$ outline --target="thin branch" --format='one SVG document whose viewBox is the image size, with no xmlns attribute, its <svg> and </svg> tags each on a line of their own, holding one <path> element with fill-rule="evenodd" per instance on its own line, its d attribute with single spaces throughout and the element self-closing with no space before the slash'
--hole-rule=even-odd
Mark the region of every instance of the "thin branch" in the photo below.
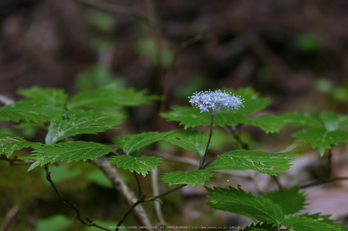
<svg viewBox="0 0 348 231">
<path fill-rule="evenodd" d="M 348 180 L 348 177 L 338 177 L 334 178 L 325 178 L 316 180 L 313 182 L 299 186 L 300 189 L 301 187 L 301 189 L 310 187 L 319 185 L 333 182 L 335 181 Z"/>
<path fill-rule="evenodd" d="M 11 158 L 8 158 L 5 154 L 1 154 L 0 156 L 0 160 L 4 160 L 9 162 L 10 164 L 10 166 L 19 165 L 26 165 L 34 163 L 36 161 L 26 160 L 22 160 L 16 159 L 19 157 L 15 156 L 16 157 L 9 159 Z"/>
<path fill-rule="evenodd" d="M 103 230 L 110 231 L 109 229 L 103 227 L 96 224 L 91 220 L 88 217 L 86 218 L 87 222 L 82 219 L 81 216 L 81 215 L 77 207 L 62 196 L 52 180 L 51 177 L 48 167 L 48 164 L 44 165 L 44 167 L 46 173 L 46 178 L 49 182 L 58 196 L 61 202 L 65 204 L 67 207 L 71 208 L 75 211 L 77 220 L 78 220 L 85 225 L 90 227 L 93 226 Z"/>
<path fill-rule="evenodd" d="M 158 171 L 157 166 L 151 173 L 151 180 L 153 195 L 155 195 L 159 194 L 158 177 Z M 160 224 L 163 225 L 167 224 L 166 223 L 166 221 L 164 219 L 162 211 L 160 205 L 161 207 L 160 202 L 156 201 L 154 203 L 155 207 L 155 211 Z"/>
<path fill-rule="evenodd" d="M 188 185 L 186 184 L 182 184 L 172 189 L 162 193 L 156 196 L 149 198 L 145 199 L 144 201 L 153 201 L 160 198 L 165 196 L 184 187 Z"/>
<path fill-rule="evenodd" d="M 108 162 L 106 157 L 102 156 L 104 157 L 98 157 L 91 161 L 94 164 L 100 169 L 102 170 L 105 175 L 106 175 L 113 185 L 125 198 L 130 206 L 133 206 L 134 202 L 138 200 L 137 199 L 132 191 L 124 182 L 120 177 L 118 173 L 116 168 L 115 168 Z M 149 228 L 146 229 L 151 230 L 152 225 L 144 209 L 141 205 L 137 205 L 133 210 L 136 216 L 142 225 L 147 227 Z"/>
<path fill-rule="evenodd" d="M 282 191 L 283 188 L 279 181 L 278 177 L 273 175 L 272 174 L 272 178 L 276 183 L 278 187 L 279 191 Z"/>
<path fill-rule="evenodd" d="M 210 116 L 212 117 L 211 120 L 210 130 L 209 137 L 206 148 L 203 158 L 202 156 L 200 159 L 199 169 L 202 169 L 204 167 L 204 163 L 207 155 L 210 143 L 212 135 L 213 126 L 214 118 L 216 116 L 212 115 Z"/>
<path fill-rule="evenodd" d="M 10 223 L 10 222 L 17 213 L 19 208 L 18 207 L 17 205 L 14 205 L 6 214 L 3 222 L 1 226 L 0 227 L 0 231 L 5 231 Z"/>
<path fill-rule="evenodd" d="M 74 0 L 77 2 L 87 5 L 106 12 L 117 14 L 123 14 L 128 15 L 144 20 L 148 20 L 146 15 L 140 11 L 132 8 L 127 7 L 109 3 L 98 0 Z"/>
<path fill-rule="evenodd" d="M 177 46 L 174 51 L 174 56 L 172 61 L 163 78 L 164 83 L 163 84 L 163 91 L 162 95 L 164 98 L 165 99 L 161 101 L 160 108 L 160 112 L 164 112 L 166 107 L 166 100 L 168 96 L 169 92 L 169 88 L 173 74 L 173 70 L 176 63 L 179 55 L 183 50 L 197 42 L 201 40 L 202 40 L 202 34 L 199 34 L 195 36 Z"/>
<path fill-rule="evenodd" d="M 137 182 L 138 188 L 138 196 L 141 197 L 143 192 L 142 193 L 142 189 L 140 181 L 138 176 L 136 172 L 134 171 L 133 170 L 133 174 L 135 177 Z"/>
<path fill-rule="evenodd" d="M 243 149 L 248 150 L 249 148 L 247 143 L 243 142 L 240 138 L 239 134 L 237 134 L 237 132 L 235 128 L 235 126 L 226 126 L 225 124 L 224 129 L 232 135 L 234 139 L 236 139 L 240 145 L 241 145 Z"/>
<path fill-rule="evenodd" d="M 124 221 L 130 213 L 136 206 L 142 202 L 143 202 L 143 200 L 147 197 L 144 195 L 136 201 L 128 210 L 122 217 L 120 221 L 118 223 L 116 227 L 115 231 L 118 231 L 120 226 Z"/>
<path fill-rule="evenodd" d="M 329 149 L 328 150 L 327 165 L 327 169 L 325 177 L 328 178 L 331 176 L 332 162 L 332 147 Z"/>
</svg>

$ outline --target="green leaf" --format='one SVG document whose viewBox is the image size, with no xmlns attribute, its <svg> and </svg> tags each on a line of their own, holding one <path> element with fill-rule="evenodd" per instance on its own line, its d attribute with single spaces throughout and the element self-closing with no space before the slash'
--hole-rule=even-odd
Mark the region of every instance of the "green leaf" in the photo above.
<svg viewBox="0 0 348 231">
<path fill-rule="evenodd" d="M 4 121 L 11 120 L 15 122 L 22 120 L 29 122 L 31 121 L 35 122 L 42 121 L 53 121 L 60 117 L 62 113 L 62 108 L 54 104 L 49 104 L 43 101 L 26 100 L 22 100 L 15 103 L 7 105 L 0 108 L 0 121 Z"/>
<path fill-rule="evenodd" d="M 161 163 L 163 159 L 161 158 L 156 157 L 152 156 L 139 157 L 135 157 L 126 155 L 118 155 L 120 156 L 115 156 L 109 159 L 109 163 L 110 162 L 116 165 L 116 166 L 132 172 L 134 171 L 138 173 L 143 175 L 145 177 L 148 172 L 154 169 Z"/>
<path fill-rule="evenodd" d="M 261 116 L 250 119 L 251 120 L 247 122 L 247 124 L 257 126 L 261 128 L 263 130 L 268 133 L 269 132 L 273 133 L 274 132 L 279 132 L 284 126 L 284 120 L 281 116 L 275 115 L 263 115 L 265 116 Z"/>
<path fill-rule="evenodd" d="M 74 112 L 68 111 L 61 120 L 56 122 L 52 122 L 48 128 L 48 132 L 45 139 L 46 144 L 51 144 L 68 137 L 73 136 L 80 134 L 95 134 L 106 130 L 111 129 L 122 122 L 121 117 L 114 117 L 105 115 L 100 113 L 96 113 L 92 111 L 84 112 L 86 111 L 76 111 Z"/>
<path fill-rule="evenodd" d="M 161 116 L 168 119 L 170 121 L 179 121 L 181 126 L 185 124 L 184 129 L 191 127 L 193 128 L 200 125 L 205 126 L 209 126 L 211 123 L 211 115 L 207 112 L 200 113 L 199 108 L 193 107 L 187 107 L 173 106 L 171 112 L 165 113 L 161 113 Z M 249 119 L 246 115 L 235 112 L 238 110 L 229 110 L 222 108 L 217 114 L 214 119 L 214 126 L 220 126 L 222 127 L 226 125 L 235 125 L 246 122 Z"/>
<path fill-rule="evenodd" d="M 55 104 L 62 105 L 65 103 L 68 96 L 65 92 L 65 91 L 61 89 L 47 88 L 33 87 L 29 89 L 20 88 L 17 90 L 17 94 L 21 95 L 33 100 L 38 100 L 44 102 Z"/>
<path fill-rule="evenodd" d="M 309 126 L 317 128 L 322 128 L 322 126 L 321 122 L 315 119 L 314 119 L 307 114 L 291 113 L 286 113 L 288 114 L 281 115 L 283 119 L 285 124 L 295 126 Z"/>
<path fill-rule="evenodd" d="M 283 221 L 282 225 L 285 225 L 287 227 L 291 227 L 290 230 L 299 231 L 313 231 L 311 230 L 320 231 L 339 231 L 341 230 L 338 226 L 334 224 L 330 224 L 323 221 L 313 219 L 306 216 L 293 215 L 293 216 L 286 217 Z"/>
<path fill-rule="evenodd" d="M 330 216 L 332 215 L 322 215 L 319 213 L 315 213 L 317 214 L 310 214 L 312 215 L 307 214 L 303 214 L 300 216 L 306 216 L 304 217 L 310 218 L 315 220 L 319 220 L 320 222 L 324 222 L 328 224 L 339 226 L 340 226 L 339 222 L 335 220 L 330 219 Z"/>
<path fill-rule="evenodd" d="M 290 168 L 291 164 L 288 163 L 292 160 L 291 151 L 282 153 L 271 153 L 262 151 L 246 150 L 235 150 L 216 156 L 219 158 L 208 165 L 206 169 L 213 170 L 245 170 L 249 169 L 263 173 L 271 175 L 276 175 L 276 173 L 283 172 Z"/>
<path fill-rule="evenodd" d="M 320 114 L 320 117 L 327 131 L 334 131 L 341 130 L 345 129 L 348 125 L 348 116 L 342 115 L 332 112 L 328 111 L 325 111 Z"/>
<path fill-rule="evenodd" d="M 113 139 L 113 142 L 124 151 L 127 155 L 133 153 L 138 154 L 147 147 L 156 142 L 161 140 L 168 135 L 172 133 L 172 132 L 159 133 L 157 132 L 148 132 L 144 133 L 133 135 L 120 136 Z"/>
<path fill-rule="evenodd" d="M 306 201 L 306 197 L 303 192 L 299 192 L 299 188 L 295 187 L 294 187 L 290 189 L 285 188 L 280 191 L 274 191 L 265 195 L 263 195 L 264 197 L 270 199 L 274 204 L 278 204 L 281 207 L 284 214 L 287 215 L 296 213 L 302 210 L 308 204 L 304 202 Z"/>
<path fill-rule="evenodd" d="M 145 91 L 138 91 L 138 92 L 133 89 L 108 88 L 102 87 L 95 90 L 91 90 L 87 91 L 77 94 L 71 98 L 68 102 L 68 108 L 77 108 L 81 107 L 94 108 L 103 108 L 131 106 L 137 106 L 148 103 L 150 97 L 145 96 Z"/>
<path fill-rule="evenodd" d="M 85 161 L 89 159 L 93 159 L 109 153 L 115 150 L 103 144 L 99 143 L 91 142 L 78 141 L 74 142 L 65 142 L 57 144 L 44 145 L 35 149 L 32 155 L 28 156 L 33 159 L 39 161 L 41 166 L 48 163 L 53 163 L 57 161 L 69 161 L 67 162 L 76 161 Z"/>
<path fill-rule="evenodd" d="M 335 145 L 340 142 L 344 142 L 348 141 L 348 131 L 327 131 L 326 129 L 322 128 L 306 128 L 308 129 L 303 129 L 293 134 L 292 136 L 304 141 L 307 143 L 310 143 L 313 148 L 318 148 L 319 151 L 321 156 L 323 156 L 325 151 L 325 149 L 330 149 L 331 145 Z"/>
<path fill-rule="evenodd" d="M 206 203 L 213 208 L 234 213 L 240 214 L 248 217 L 255 221 L 259 221 L 277 224 L 281 224 L 284 217 L 283 212 L 279 205 L 272 203 L 272 201 L 260 195 L 256 197 L 250 193 L 247 194 L 240 188 L 237 189 L 229 186 L 229 189 L 219 188 L 214 187 L 214 189 L 209 188 L 205 187 L 207 191 L 210 195 L 207 197 L 211 199 Z"/>
<path fill-rule="evenodd" d="M 250 115 L 256 112 L 265 108 L 271 103 L 271 99 L 267 97 L 260 97 L 258 93 L 251 88 L 241 88 L 236 91 L 227 90 L 225 91 L 230 92 L 233 94 L 242 98 L 244 103 L 243 102 L 244 107 L 239 108 L 237 112 L 239 114 Z"/>
<path fill-rule="evenodd" d="M 203 169 L 205 170 L 196 170 L 185 172 L 186 171 L 181 171 L 165 173 L 162 176 L 161 180 L 169 184 L 169 185 L 178 184 L 189 184 L 193 186 L 195 186 L 199 183 L 203 185 L 205 181 L 209 181 L 210 177 L 212 177 L 214 173 L 208 172 L 210 171 Z"/>
<path fill-rule="evenodd" d="M 9 134 L 0 134 L 0 146 L 1 154 L 6 154 L 7 157 L 10 157 L 15 150 L 20 150 L 24 148 L 31 147 L 36 147 L 41 145 L 41 143 L 35 143 L 29 142 L 17 136 Z"/>
<path fill-rule="evenodd" d="M 175 145 L 176 145 L 187 150 L 189 150 L 199 155 L 200 156 L 204 156 L 204 155 L 208 140 L 208 135 L 203 132 L 199 132 L 195 130 L 185 130 L 187 131 L 178 130 L 178 132 L 167 136 L 163 139 Z"/>
<path fill-rule="evenodd" d="M 64 230 L 74 223 L 74 220 L 63 215 L 56 215 L 46 219 L 42 219 L 38 220 L 37 224 L 36 231 L 45 231 L 49 230 L 52 231 L 59 231 Z"/>
</svg>

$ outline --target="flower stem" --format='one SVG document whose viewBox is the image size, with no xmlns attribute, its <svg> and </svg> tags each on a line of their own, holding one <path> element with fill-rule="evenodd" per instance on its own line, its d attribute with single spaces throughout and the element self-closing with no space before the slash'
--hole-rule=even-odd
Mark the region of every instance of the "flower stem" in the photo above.
<svg viewBox="0 0 348 231">
<path fill-rule="evenodd" d="M 200 158 L 200 164 L 199 169 L 203 169 L 204 168 L 204 164 L 207 154 L 211 139 L 212 135 L 212 131 L 213 127 L 214 117 L 216 115 L 211 115 L 212 119 L 211 118 L 211 123 L 209 137 L 205 152 L 203 156 L 203 157 Z"/>
</svg>

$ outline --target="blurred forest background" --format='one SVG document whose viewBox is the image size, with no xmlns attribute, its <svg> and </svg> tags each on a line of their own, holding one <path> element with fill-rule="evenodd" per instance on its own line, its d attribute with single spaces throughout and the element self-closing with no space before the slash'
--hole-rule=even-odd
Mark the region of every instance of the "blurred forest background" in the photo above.
<svg viewBox="0 0 348 231">
<path fill-rule="evenodd" d="M 16 93 L 16 89 L 35 86 L 63 88 L 71 95 L 77 92 L 111 84 L 145 90 L 150 94 L 167 96 L 166 104 L 159 110 L 166 111 L 175 104 L 188 105 L 188 98 L 194 91 L 229 88 L 252 87 L 262 95 L 272 98 L 272 103 L 263 113 L 307 112 L 316 115 L 323 110 L 330 110 L 348 115 L 348 0 L 256 0 L 246 1 L 238 0 L 198 1 L 174 0 L 0 0 L 0 94 L 2 102 L 21 99 Z M 45 180 L 43 170 L 39 168 L 27 174 L 28 166 L 10 166 L 3 160 L 0 164 L 0 230 L 97 230 L 82 225 L 75 220 L 74 212 L 65 207 Z M 104 224 L 115 225 L 118 218 L 127 210 L 128 206 L 98 169 L 88 163 L 52 166 L 52 177 L 62 192 L 83 211 L 83 216 L 88 216 Z M 204 188 L 199 185 L 194 188 L 186 187 L 177 193 L 164 198 L 163 212 L 167 223 L 175 225 L 239 225 L 243 227 L 250 222 L 246 218 L 219 211 L 214 211 L 204 204 L 206 200 Z M 281 183 L 286 187 L 301 184 L 320 177 L 323 171 L 324 158 L 319 158 L 318 152 L 302 144 L 294 144 L 289 134 L 295 130 L 286 130 L 276 134 L 266 134 L 255 127 L 247 127 L 242 135 L 252 148 L 277 152 L 290 147 L 297 148 L 302 155 L 297 159 L 289 172 L 280 176 Z M 305 212 L 331 214 L 343 224 L 348 224 L 348 182 L 344 181 L 306 189 L 311 204 Z M 125 127 L 97 136 L 85 136 L 84 139 L 111 143 L 111 138 L 116 135 L 137 133 L 152 130 L 153 117 L 159 106 L 155 103 L 147 106 L 126 109 L 130 119 Z M 255 192 L 276 189 L 276 185 L 269 176 L 244 171 L 240 177 L 228 174 L 217 177 L 207 185 L 225 186 L 229 183 L 242 185 L 244 190 Z M 342 145 L 333 150 L 333 177 L 348 176 L 347 146 Z M 228 141 L 222 129 L 215 132 L 212 149 L 219 153 L 225 150 Z M 45 133 L 28 128 L 21 131 L 21 135 L 34 140 L 42 140 Z M 187 158 L 195 157 L 159 143 L 159 148 Z M 136 185 L 131 175 L 120 170 L 125 180 L 135 191 Z M 161 131 L 179 128 L 178 123 L 161 123 Z M 172 171 L 185 168 L 181 162 L 159 171 Z M 10 123 L 2 123 L 1 132 L 20 132 L 9 127 Z M 156 216 L 152 205 L 145 205 L 154 221 Z M 135 216 L 127 218 L 126 225 L 138 224 Z"/>
</svg>

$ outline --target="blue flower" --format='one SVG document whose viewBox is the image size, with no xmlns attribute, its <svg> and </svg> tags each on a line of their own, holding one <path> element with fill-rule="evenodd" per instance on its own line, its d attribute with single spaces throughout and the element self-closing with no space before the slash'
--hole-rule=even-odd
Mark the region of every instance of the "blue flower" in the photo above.
<svg viewBox="0 0 348 231">
<path fill-rule="evenodd" d="M 224 107 L 228 109 L 238 109 L 239 107 L 243 107 L 243 103 L 242 99 L 238 96 L 231 95 L 231 94 L 226 92 L 222 92 L 221 90 L 212 91 L 208 91 L 194 92 L 193 96 L 189 96 L 190 102 L 192 106 L 197 106 L 200 108 L 201 112 L 208 112 L 211 116 L 215 116 L 219 111 L 222 107 Z"/>
</svg>

